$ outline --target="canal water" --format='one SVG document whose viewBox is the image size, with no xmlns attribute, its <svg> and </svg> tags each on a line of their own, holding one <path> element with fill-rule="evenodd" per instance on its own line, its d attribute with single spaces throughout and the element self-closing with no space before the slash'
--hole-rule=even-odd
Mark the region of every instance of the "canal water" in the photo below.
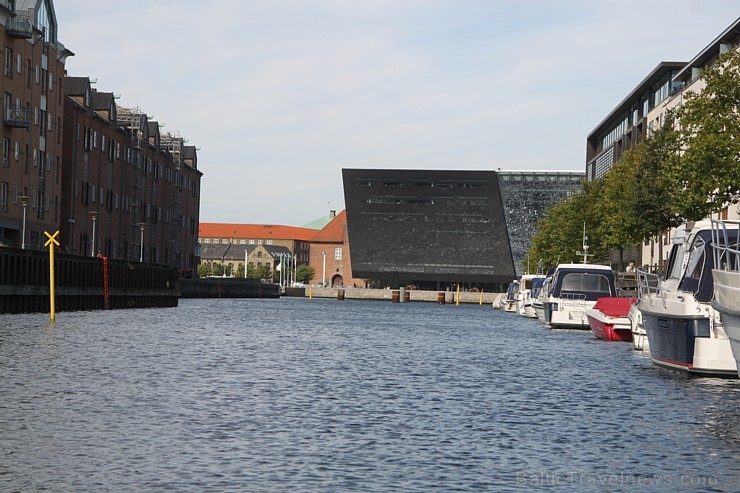
<svg viewBox="0 0 740 493">
<path fill-rule="evenodd" d="M 394 304 L 389 302 L 288 299 L 271 300 L 182 300 L 177 308 L 58 313 L 53 326 L 46 315 L 0 315 L 0 491 L 189 491 L 320 492 L 537 491 L 740 491 L 740 382 L 686 377 L 653 367 L 647 357 L 632 350 L 630 344 L 602 342 L 583 331 L 550 331 L 534 320 L 476 305 Z"/>
</svg>

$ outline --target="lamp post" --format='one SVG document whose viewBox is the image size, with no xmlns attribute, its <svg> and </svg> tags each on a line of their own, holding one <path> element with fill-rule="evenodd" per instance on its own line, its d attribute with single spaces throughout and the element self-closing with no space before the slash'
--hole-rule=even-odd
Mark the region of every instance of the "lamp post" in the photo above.
<svg viewBox="0 0 740 493">
<path fill-rule="evenodd" d="M 144 225 L 145 224 L 141 223 L 139 224 L 140 228 L 140 260 L 139 258 L 140 263 L 143 263 L 143 254 L 144 244 L 143 246 L 144 238 Z"/>
<path fill-rule="evenodd" d="M 91 256 L 94 257 L 96 252 L 95 238 L 96 232 L 96 224 L 98 212 L 91 212 L 87 213 L 90 214 L 92 218 L 92 239 L 91 252 Z"/>
<path fill-rule="evenodd" d="M 323 261 L 322 280 L 322 287 L 325 287 L 325 283 L 326 263 L 326 252 L 323 252 Z"/>
<path fill-rule="evenodd" d="M 21 248 L 25 250 L 26 228 L 26 222 L 27 208 L 29 196 L 23 195 L 18 198 L 21 200 L 23 210 L 22 219 L 22 235 Z"/>
</svg>

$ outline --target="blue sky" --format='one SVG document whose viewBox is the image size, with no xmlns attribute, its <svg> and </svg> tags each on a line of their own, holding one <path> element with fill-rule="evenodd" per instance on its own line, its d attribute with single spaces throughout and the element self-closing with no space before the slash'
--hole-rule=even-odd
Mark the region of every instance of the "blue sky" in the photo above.
<svg viewBox="0 0 740 493">
<path fill-rule="evenodd" d="M 584 170 L 586 135 L 661 61 L 688 61 L 740 16 L 738 0 L 509 1 L 455 0 L 375 0 L 367 2 L 332 0 L 171 0 L 163 3 L 144 0 L 60 0 L 55 3 L 60 41 L 76 54 L 66 62 L 69 75 L 97 78 L 96 88 L 120 95 L 119 105 L 139 108 L 165 125 L 163 131 L 179 134 L 199 148 L 199 167 L 203 174 L 200 221 L 301 225 L 343 206 L 341 168 L 556 170 Z"/>
</svg>

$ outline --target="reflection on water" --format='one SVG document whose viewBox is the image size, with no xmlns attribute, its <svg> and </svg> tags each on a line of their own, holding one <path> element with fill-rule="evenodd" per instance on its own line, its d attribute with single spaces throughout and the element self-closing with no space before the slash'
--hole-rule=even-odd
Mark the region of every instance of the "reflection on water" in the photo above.
<svg viewBox="0 0 740 493">
<path fill-rule="evenodd" d="M 47 315 L 0 316 L 0 490 L 115 491 L 169 490 L 184 491 L 518 491 L 550 487 L 565 491 L 674 491 L 678 490 L 739 491 L 740 385 L 739 381 L 693 378 L 655 368 L 643 354 L 633 352 L 629 344 L 602 342 L 581 331 L 551 331 L 532 320 L 484 307 L 325 300 L 285 299 L 277 300 L 184 300 L 173 309 L 62 313 L 50 328 Z"/>
</svg>

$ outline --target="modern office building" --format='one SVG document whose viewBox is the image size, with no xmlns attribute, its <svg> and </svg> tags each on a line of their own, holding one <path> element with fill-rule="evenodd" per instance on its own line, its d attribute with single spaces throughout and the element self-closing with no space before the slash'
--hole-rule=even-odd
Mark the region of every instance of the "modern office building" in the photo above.
<svg viewBox="0 0 740 493">
<path fill-rule="evenodd" d="M 3 98 L 2 153 L 0 165 L 0 245 L 21 248 L 41 248 L 45 240 L 44 231 L 54 232 L 58 227 L 60 215 L 63 131 L 63 81 L 65 61 L 72 54 L 57 38 L 57 24 L 53 2 L 49 0 L 0 1 L 0 36 L 4 58 L 4 73 L 0 80 Z"/>
<path fill-rule="evenodd" d="M 685 65 L 685 62 L 661 62 L 605 117 L 587 137 L 586 160 L 586 179 L 590 181 L 604 176 L 613 165 L 621 160 L 623 153 L 638 143 L 647 133 L 650 120 L 648 116 L 651 111 L 680 90 L 680 84 L 673 79 Z"/>
</svg>

